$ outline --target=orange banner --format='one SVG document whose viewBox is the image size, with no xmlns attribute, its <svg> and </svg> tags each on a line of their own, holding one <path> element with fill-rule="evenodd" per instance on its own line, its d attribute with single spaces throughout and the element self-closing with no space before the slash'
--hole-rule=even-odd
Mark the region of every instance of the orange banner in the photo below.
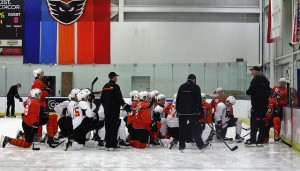
<svg viewBox="0 0 300 171">
<path fill-rule="evenodd" d="M 59 22 L 58 31 L 59 36 L 58 59 L 58 64 L 75 64 L 75 35 L 74 24 L 66 25 L 60 24 Z"/>
<path fill-rule="evenodd" d="M 90 0 L 86 1 L 86 7 L 82 16 L 78 21 L 77 24 L 77 64 L 90 64 L 94 63 L 94 26 L 93 22 L 94 18 L 94 10 L 93 3 L 94 5 L 94 0 Z"/>
</svg>

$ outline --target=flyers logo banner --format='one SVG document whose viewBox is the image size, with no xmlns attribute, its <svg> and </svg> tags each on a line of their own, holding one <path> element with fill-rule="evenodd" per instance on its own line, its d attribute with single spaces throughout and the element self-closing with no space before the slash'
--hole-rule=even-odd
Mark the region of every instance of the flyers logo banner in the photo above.
<svg viewBox="0 0 300 171">
<path fill-rule="evenodd" d="M 51 15 L 56 21 L 62 24 L 68 25 L 73 23 L 77 21 L 82 15 L 86 4 L 86 0 L 47 0 L 47 4 Z"/>
</svg>

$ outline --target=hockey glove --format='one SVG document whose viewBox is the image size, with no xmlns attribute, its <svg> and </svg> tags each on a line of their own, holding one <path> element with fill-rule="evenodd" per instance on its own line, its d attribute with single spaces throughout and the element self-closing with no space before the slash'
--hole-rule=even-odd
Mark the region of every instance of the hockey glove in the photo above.
<svg viewBox="0 0 300 171">
<path fill-rule="evenodd" d="M 91 104 L 92 102 L 95 98 L 95 96 L 93 92 L 89 94 L 88 100 Z"/>
<path fill-rule="evenodd" d="M 127 126 L 127 122 L 128 116 L 127 116 L 123 118 L 123 120 L 126 124 Z"/>
<path fill-rule="evenodd" d="M 21 98 L 19 98 L 19 102 L 23 102 L 23 99 Z"/>
<path fill-rule="evenodd" d="M 157 132 L 158 130 L 157 126 L 157 122 L 155 121 L 150 124 L 151 130 L 153 132 Z"/>
<path fill-rule="evenodd" d="M 44 90 L 48 92 L 50 94 L 51 93 L 51 89 L 47 87 L 47 89 L 45 86 Z"/>
<path fill-rule="evenodd" d="M 228 114 L 228 116 L 227 116 L 229 120 L 234 119 L 234 115 L 232 114 Z"/>
<path fill-rule="evenodd" d="M 220 121 L 218 121 L 216 125 L 215 124 L 216 130 L 219 134 L 220 133 L 222 132 L 222 122 Z"/>
<path fill-rule="evenodd" d="M 161 121 L 160 114 L 159 112 L 154 112 L 153 115 L 153 120 L 156 121 Z"/>
<path fill-rule="evenodd" d="M 127 112 L 131 112 L 132 110 L 132 106 L 128 105 L 130 104 L 125 103 L 125 106 L 124 104 L 123 109 Z"/>
</svg>

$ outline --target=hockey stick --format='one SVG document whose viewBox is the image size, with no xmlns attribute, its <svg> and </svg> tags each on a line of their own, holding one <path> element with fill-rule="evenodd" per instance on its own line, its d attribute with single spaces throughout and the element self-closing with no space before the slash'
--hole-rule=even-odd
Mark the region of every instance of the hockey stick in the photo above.
<svg viewBox="0 0 300 171">
<path fill-rule="evenodd" d="M 49 144 L 48 145 L 49 147 L 54 148 L 58 147 L 60 145 L 66 141 L 64 140 L 55 145 Z"/>
<path fill-rule="evenodd" d="M 93 89 L 94 85 L 98 79 L 98 77 L 96 77 L 93 81 L 91 85 L 91 92 L 93 92 Z M 92 108 L 92 103 L 91 101 L 90 107 Z"/>
<path fill-rule="evenodd" d="M 279 137 L 282 142 L 290 147 L 292 147 L 292 145 L 288 143 L 284 140 L 283 139 L 279 134 L 276 129 L 273 130 L 277 132 L 275 133 L 277 133 Z M 274 134 L 274 136 L 275 136 L 275 135 Z"/>
<path fill-rule="evenodd" d="M 41 149 L 38 147 L 34 147 L 34 142 L 33 140 L 32 144 L 32 150 L 37 151 Z M 33 139 L 34 140 L 35 140 L 36 134 L 34 131 L 34 135 Z M 33 127 L 32 129 L 34 129 Z"/>
<path fill-rule="evenodd" d="M 236 151 L 234 150 L 238 149 L 238 146 L 235 146 L 232 148 L 226 143 L 222 137 L 218 134 L 216 130 L 214 130 L 214 129 L 211 125 L 206 122 L 212 130 L 214 133 L 215 134 L 219 137 L 224 144 L 232 151 Z"/>
<path fill-rule="evenodd" d="M 251 128 L 252 127 L 246 128 L 242 127 L 243 130 L 249 131 Z"/>
</svg>

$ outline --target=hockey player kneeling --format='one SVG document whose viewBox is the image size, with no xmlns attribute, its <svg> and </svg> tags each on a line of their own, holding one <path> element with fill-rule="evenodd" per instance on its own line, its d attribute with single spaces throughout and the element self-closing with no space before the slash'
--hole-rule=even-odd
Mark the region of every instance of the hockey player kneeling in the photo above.
<svg viewBox="0 0 300 171">
<path fill-rule="evenodd" d="M 73 126 L 73 135 L 65 141 L 64 148 L 65 152 L 71 145 L 73 149 L 78 150 L 83 149 L 86 141 L 86 135 L 89 131 L 101 129 L 104 125 L 104 123 L 100 121 L 97 117 L 98 115 L 96 114 L 98 110 L 95 104 L 91 105 L 93 106 L 91 109 L 90 104 L 94 100 L 88 97 L 92 97 L 91 92 L 86 90 L 82 90 L 77 94 L 77 98 L 79 102 L 75 103 L 73 107 L 69 105 L 67 110 L 71 113 Z"/>
<path fill-rule="evenodd" d="M 61 131 L 60 133 L 60 137 L 69 137 L 73 132 L 72 118 L 70 114 L 70 112 L 68 112 L 67 107 L 70 105 L 68 104 L 73 104 L 77 102 L 77 95 L 81 90 L 76 88 L 74 89 L 73 89 L 69 95 L 69 100 L 67 100 L 59 104 L 54 107 L 55 112 L 58 113 L 58 124 Z"/>
<path fill-rule="evenodd" d="M 140 102 L 136 105 L 138 106 L 133 110 L 136 110 L 136 113 L 135 118 L 133 122 L 134 134 L 131 141 L 129 143 L 133 146 L 131 147 L 139 148 L 143 149 L 147 147 L 147 144 L 149 139 L 150 131 L 154 132 L 158 132 L 158 125 L 161 123 L 157 121 L 151 121 L 150 114 L 150 105 L 147 101 L 147 92 L 143 91 L 139 93 Z"/>
<path fill-rule="evenodd" d="M 218 103 L 217 107 L 216 105 L 215 119 L 216 129 L 217 133 L 225 140 L 230 141 L 234 140 L 231 138 L 226 138 L 227 128 L 230 127 L 234 127 L 235 125 L 236 130 L 236 134 L 235 139 L 237 143 L 241 143 L 244 139 L 239 135 L 241 135 L 242 125 L 242 121 L 239 119 L 234 117 L 234 116 L 230 111 L 231 107 L 235 104 L 236 100 L 233 96 L 229 96 L 226 101 L 222 103 Z"/>
<path fill-rule="evenodd" d="M 59 144 L 53 140 L 53 138 L 58 129 L 57 119 L 57 115 L 55 115 L 49 116 L 48 114 L 39 112 L 42 110 L 39 102 L 42 93 L 40 89 L 35 88 L 30 91 L 31 98 L 27 99 L 24 103 L 24 108 L 25 108 L 24 112 L 22 125 L 24 132 L 24 139 L 14 139 L 6 136 L 2 136 L 1 141 L 1 147 L 4 147 L 3 148 L 9 143 L 12 145 L 25 148 L 29 148 L 32 144 L 34 137 L 38 130 L 38 126 L 42 125 L 47 124 L 47 128 L 48 138 L 47 143 L 51 146 Z"/>
</svg>

